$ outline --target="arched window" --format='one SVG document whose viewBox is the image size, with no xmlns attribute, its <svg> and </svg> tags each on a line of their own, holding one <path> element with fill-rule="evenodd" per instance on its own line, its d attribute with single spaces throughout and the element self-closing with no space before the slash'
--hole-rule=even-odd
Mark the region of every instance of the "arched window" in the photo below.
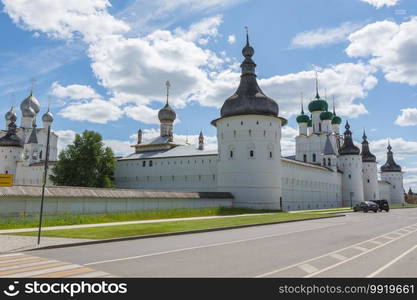
<svg viewBox="0 0 417 300">
<path fill-rule="evenodd" d="M 143 161 L 142 164 L 143 167 L 147 166 L 146 165 L 146 161 Z"/>
<path fill-rule="evenodd" d="M 316 162 L 316 156 L 315 152 L 312 156 L 312 161 L 315 162 Z"/>
<path fill-rule="evenodd" d="M 251 149 L 249 155 L 252 159 L 254 156 L 254 151 L 252 150 Z"/>
<path fill-rule="evenodd" d="M 328 165 L 331 166 L 331 158 L 328 158 Z"/>
<path fill-rule="evenodd" d="M 323 165 L 326 166 L 326 160 L 327 159 L 323 158 Z"/>
<path fill-rule="evenodd" d="M 306 162 L 307 162 L 307 156 L 305 153 L 303 156 L 303 161 Z"/>
<path fill-rule="evenodd" d="M 233 158 L 234 153 L 231 149 L 230 154 L 230 158 Z"/>
<path fill-rule="evenodd" d="M 319 123 L 319 130 L 321 133 L 322 129 L 322 125 L 323 124 Z"/>
<path fill-rule="evenodd" d="M 269 153 L 269 158 L 272 159 L 273 158 L 273 154 L 271 150 Z"/>
<path fill-rule="evenodd" d="M 153 161 L 149 161 L 149 167 L 152 167 L 153 165 Z"/>
</svg>

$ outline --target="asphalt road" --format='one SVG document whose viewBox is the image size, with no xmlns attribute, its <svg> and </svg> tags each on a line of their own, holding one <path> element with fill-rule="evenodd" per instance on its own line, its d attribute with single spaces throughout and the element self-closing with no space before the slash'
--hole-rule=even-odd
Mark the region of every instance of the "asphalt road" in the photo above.
<svg viewBox="0 0 417 300">
<path fill-rule="evenodd" d="M 345 217 L 280 224 L 212 232 L 126 241 L 56 249 L 31 251 L 31 255 L 70 262 L 121 277 L 417 277 L 417 209 L 396 209 L 386 213 L 348 213 Z"/>
</svg>

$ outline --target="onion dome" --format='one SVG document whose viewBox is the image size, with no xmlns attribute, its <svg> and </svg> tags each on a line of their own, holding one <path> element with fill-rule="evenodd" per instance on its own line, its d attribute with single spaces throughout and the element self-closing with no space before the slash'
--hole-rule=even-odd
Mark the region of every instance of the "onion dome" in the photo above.
<svg viewBox="0 0 417 300">
<path fill-rule="evenodd" d="M 307 115 L 305 115 L 303 106 L 303 102 L 301 98 L 301 114 L 297 116 L 296 120 L 298 124 L 303 123 L 308 123 L 310 119 Z"/>
<path fill-rule="evenodd" d="M 367 141 L 367 137 L 365 132 L 365 130 L 363 134 L 362 149 L 361 155 L 362 157 L 362 161 L 365 162 L 376 162 L 376 156 L 371 153 L 369 147 L 369 142 Z"/>
<path fill-rule="evenodd" d="M 350 130 L 350 126 L 348 122 L 347 120 L 345 126 L 346 130 L 344 133 L 344 142 L 342 146 L 339 150 L 339 154 L 342 155 L 359 155 L 360 153 L 360 149 L 356 146 L 354 144 L 352 138 L 352 133 Z"/>
<path fill-rule="evenodd" d="M 335 125 L 340 125 L 342 123 L 342 119 L 338 116 L 336 114 L 334 99 L 334 96 L 333 99 L 333 115 L 332 124 Z"/>
<path fill-rule="evenodd" d="M 310 120 L 310 118 L 306 115 L 303 113 L 301 115 L 297 116 L 296 120 L 298 124 L 299 123 L 308 123 Z"/>
<path fill-rule="evenodd" d="M 17 128 L 15 123 L 13 120 L 8 126 L 8 130 L 5 136 L 1 137 L 0 140 L 0 147 L 23 147 L 23 141 L 17 136 L 16 132 L 17 132 L 16 128 Z"/>
<path fill-rule="evenodd" d="M 38 100 L 34 97 L 32 91 L 31 91 L 29 96 L 25 99 L 22 102 L 20 106 L 22 113 L 30 108 L 32 108 L 36 115 L 40 110 L 40 105 Z"/>
<path fill-rule="evenodd" d="M 240 115 L 264 115 L 277 117 L 279 112 L 278 104 L 271 98 L 265 95 L 258 85 L 256 78 L 255 69 L 256 65 L 252 58 L 254 54 L 254 49 L 250 46 L 249 41 L 248 34 L 246 34 L 246 44 L 242 51 L 243 56 L 245 57 L 241 65 L 241 77 L 239 87 L 235 93 L 225 101 L 221 109 L 221 118 Z"/>
<path fill-rule="evenodd" d="M 35 111 L 32 107 L 29 106 L 22 109 L 22 113 L 23 117 L 35 118 L 34 117 L 36 116 L 36 112 Z"/>
<path fill-rule="evenodd" d="M 52 114 L 49 110 L 48 108 L 48 110 L 42 117 L 42 121 L 45 122 L 52 123 L 54 119 Z"/>
<path fill-rule="evenodd" d="M 332 120 L 332 124 L 335 125 L 333 124 L 340 125 L 342 122 L 342 120 L 339 116 L 335 115 L 334 116 Z"/>
<path fill-rule="evenodd" d="M 158 113 L 158 117 L 160 121 L 169 121 L 174 122 L 176 118 L 176 114 L 175 112 L 167 102 L 166 104 Z"/>
<path fill-rule="evenodd" d="M 320 118 L 322 121 L 327 120 L 332 120 L 333 118 L 333 114 L 331 112 L 327 111 L 324 111 L 326 112 L 322 112 L 320 115 Z"/>
<path fill-rule="evenodd" d="M 381 167 L 381 172 L 401 172 L 401 166 L 400 166 L 394 161 L 392 149 L 391 145 L 388 142 L 388 145 L 387 150 L 388 148 L 387 157 L 387 162 L 382 166 Z"/>
<path fill-rule="evenodd" d="M 160 121 L 165 121 L 174 122 L 176 118 L 176 114 L 175 112 L 169 104 L 168 100 L 169 98 L 169 90 L 171 86 L 169 81 L 166 81 L 165 85 L 166 85 L 167 90 L 166 103 L 164 107 L 158 112 L 158 117 Z"/>
<path fill-rule="evenodd" d="M 317 95 L 315 99 L 309 103 L 309 104 L 308 108 L 310 112 L 321 111 L 325 111 L 328 109 L 328 105 L 326 101 L 322 99 L 321 99 L 319 95 Z"/>
<path fill-rule="evenodd" d="M 309 104 L 308 108 L 310 112 L 321 111 L 327 111 L 328 109 L 328 102 L 323 99 L 321 99 L 319 94 L 318 87 L 318 83 L 317 72 L 316 75 L 316 96 Z"/>
<path fill-rule="evenodd" d="M 17 119 L 17 115 L 15 111 L 14 106 L 12 106 L 10 110 L 5 114 L 5 119 L 8 121 L 15 122 Z"/>
</svg>

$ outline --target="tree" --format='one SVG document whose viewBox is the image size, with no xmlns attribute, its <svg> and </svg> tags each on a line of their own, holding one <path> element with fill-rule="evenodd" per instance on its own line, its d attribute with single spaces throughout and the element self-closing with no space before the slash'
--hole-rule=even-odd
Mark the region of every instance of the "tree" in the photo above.
<svg viewBox="0 0 417 300">
<path fill-rule="evenodd" d="M 66 150 L 63 150 L 59 155 L 59 159 L 53 170 L 53 174 L 49 177 L 55 185 L 93 187 L 113 187 L 113 176 L 116 164 L 116 160 L 113 151 L 108 147 L 104 147 L 102 140 L 102 136 L 97 132 L 85 130 L 82 135 L 76 134 L 73 144 L 69 145 Z"/>
</svg>

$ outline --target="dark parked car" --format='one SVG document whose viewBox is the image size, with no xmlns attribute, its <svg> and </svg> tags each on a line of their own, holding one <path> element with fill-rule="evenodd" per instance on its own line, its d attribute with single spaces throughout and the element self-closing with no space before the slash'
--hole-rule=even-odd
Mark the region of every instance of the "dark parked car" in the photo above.
<svg viewBox="0 0 417 300">
<path fill-rule="evenodd" d="M 380 211 L 385 210 L 387 213 L 390 209 L 390 208 L 387 200 L 372 200 L 372 202 L 376 203 L 378 206 Z"/>
<path fill-rule="evenodd" d="M 354 206 L 353 209 L 355 212 L 360 211 L 366 212 L 371 211 L 378 212 L 379 208 L 379 206 L 375 203 L 371 201 L 364 201 Z"/>
</svg>

